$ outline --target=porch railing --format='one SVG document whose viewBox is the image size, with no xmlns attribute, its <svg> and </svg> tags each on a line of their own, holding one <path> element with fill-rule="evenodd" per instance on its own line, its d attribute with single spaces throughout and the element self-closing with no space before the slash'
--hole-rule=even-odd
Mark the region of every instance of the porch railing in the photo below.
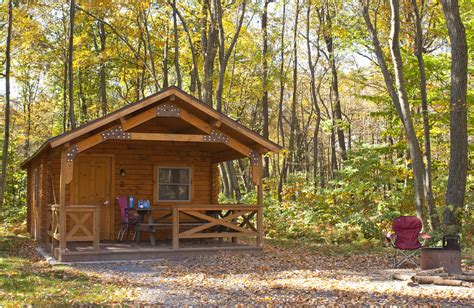
<svg viewBox="0 0 474 308">
<path fill-rule="evenodd" d="M 179 239 L 212 238 L 220 238 L 255 237 L 257 242 L 257 246 L 261 246 L 263 241 L 263 214 L 261 206 L 228 204 L 230 205 L 176 205 L 172 207 L 172 246 L 175 250 L 179 249 Z M 186 223 L 180 224 L 180 216 L 183 215 L 189 216 L 202 222 L 200 225 L 181 231 L 181 226 L 186 226 Z M 256 225 L 252 220 L 256 215 Z"/>
<path fill-rule="evenodd" d="M 66 224 L 64 228 L 65 232 L 64 237 L 60 233 L 60 206 L 55 204 L 56 205 L 51 205 L 51 218 L 50 227 L 48 231 L 49 236 L 52 238 L 52 246 L 54 249 L 54 240 L 59 241 L 63 240 L 66 245 L 69 242 L 85 242 L 89 241 L 93 242 L 93 250 L 99 250 L 100 228 L 100 207 L 96 205 L 69 205 L 64 207 L 65 213 L 65 220 Z"/>
</svg>

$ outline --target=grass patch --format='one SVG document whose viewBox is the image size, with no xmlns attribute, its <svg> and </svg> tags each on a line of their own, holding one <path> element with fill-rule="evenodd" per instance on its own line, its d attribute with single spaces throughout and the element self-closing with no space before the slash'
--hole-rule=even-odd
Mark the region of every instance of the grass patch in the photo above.
<svg viewBox="0 0 474 308">
<path fill-rule="evenodd" d="M 0 306 L 20 305 L 25 304 L 96 304 L 126 302 L 129 294 L 125 286 L 118 285 L 114 282 L 105 280 L 100 277 L 93 277 L 66 266 L 52 266 L 40 259 L 34 248 L 34 242 L 23 233 L 18 233 L 18 229 L 11 226 L 0 226 Z"/>
<path fill-rule="evenodd" d="M 295 250 L 302 249 L 312 253 L 316 253 L 322 255 L 334 256 L 355 255 L 382 254 L 390 254 L 391 248 L 383 245 L 380 241 L 376 240 L 356 241 L 352 243 L 330 244 L 321 243 L 304 239 L 288 239 L 266 238 L 266 241 L 273 246 Z"/>
</svg>

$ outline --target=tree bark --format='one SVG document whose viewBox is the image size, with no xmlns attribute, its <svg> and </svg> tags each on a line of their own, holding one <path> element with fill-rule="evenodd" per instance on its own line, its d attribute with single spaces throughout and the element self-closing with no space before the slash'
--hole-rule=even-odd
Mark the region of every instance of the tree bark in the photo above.
<svg viewBox="0 0 474 308">
<path fill-rule="evenodd" d="M 460 16 L 458 0 L 441 0 L 451 45 L 451 79 L 450 102 L 450 157 L 448 183 L 445 198 L 446 202 L 444 222 L 448 226 L 453 226 L 458 233 L 461 226 L 461 221 L 460 216 L 464 203 L 466 188 L 468 157 L 467 111 L 468 113 L 467 100 L 467 70 L 468 58 L 466 36 L 465 29 Z"/>
<path fill-rule="evenodd" d="M 175 1 L 172 2 L 170 1 L 167 2 L 172 6 L 180 20 L 187 37 L 189 45 L 191 50 L 193 63 L 192 78 L 195 82 L 197 86 L 198 96 L 199 99 L 202 99 L 201 80 L 200 82 L 198 61 L 197 57 L 198 53 L 196 50 L 192 41 L 191 35 L 187 26 L 186 20 L 184 18 L 181 13 L 177 9 Z M 191 85 L 190 92 L 194 92 L 194 90 L 192 86 Z M 193 82 L 190 83 L 193 84 Z"/>
<path fill-rule="evenodd" d="M 298 30 L 299 8 L 299 0 L 296 0 L 296 5 L 295 20 L 293 32 L 293 85 L 292 94 L 291 115 L 290 126 L 289 147 L 290 163 L 289 170 L 291 174 L 294 168 L 295 159 L 296 155 L 295 142 L 296 138 L 297 116 L 297 97 L 298 75 L 298 54 L 297 50 L 298 36 Z"/>
<path fill-rule="evenodd" d="M 267 61 L 268 53 L 268 31 L 267 27 L 268 11 L 269 0 L 264 0 L 264 5 L 262 15 L 262 42 L 263 45 L 262 50 L 262 114 L 263 122 L 262 133 L 263 137 L 267 139 L 269 138 L 269 123 L 268 100 L 268 59 Z M 264 156 L 263 176 L 268 178 L 269 174 L 269 156 Z"/>
<path fill-rule="evenodd" d="M 403 120 L 408 141 L 414 176 L 416 205 L 417 216 L 424 222 L 424 173 L 425 173 L 422 156 L 420 148 L 412 120 L 408 101 L 403 72 L 403 65 L 399 43 L 400 20 L 399 9 L 399 0 L 390 0 L 391 14 L 390 50 L 394 68 L 394 74 L 400 106 L 404 116 L 402 120 Z"/>
<path fill-rule="evenodd" d="M 69 121 L 71 125 L 71 129 L 76 129 L 76 122 L 74 108 L 74 85 L 73 72 L 74 74 L 73 65 L 74 34 L 75 12 L 75 0 L 70 0 L 69 25 L 68 60 L 68 72 L 69 86 L 68 90 L 69 98 Z"/>
<path fill-rule="evenodd" d="M 242 10 L 237 26 L 236 31 L 234 35 L 228 48 L 225 48 L 225 33 L 223 23 L 223 13 L 221 5 L 221 0 L 214 0 L 216 13 L 216 17 L 218 26 L 218 34 L 219 34 L 217 42 L 218 42 L 219 58 L 219 68 L 218 81 L 216 93 L 216 110 L 220 112 L 222 109 L 222 101 L 224 82 L 225 74 L 228 62 L 238 38 L 240 33 L 244 18 L 246 9 L 246 0 L 243 1 L 242 6 Z"/>
<path fill-rule="evenodd" d="M 103 22 L 99 21 L 98 23 L 100 43 L 99 56 L 100 56 L 99 73 L 100 83 L 99 90 L 101 105 L 102 116 L 106 115 L 108 111 L 107 92 L 107 85 L 105 67 L 105 60 L 104 62 L 106 43 L 106 36 L 105 27 Z"/>
<path fill-rule="evenodd" d="M 168 30 L 169 25 L 167 25 L 166 28 L 166 36 L 164 50 L 163 63 L 162 61 L 163 71 L 163 89 L 165 89 L 169 87 L 169 83 L 168 66 L 168 58 L 169 38 L 169 28 Z"/>
<path fill-rule="evenodd" d="M 340 103 L 339 86 L 334 47 L 334 40 L 332 34 L 332 17 L 330 11 L 328 1 L 324 1 L 324 18 L 321 20 L 324 21 L 325 25 L 328 29 L 323 30 L 324 35 L 323 36 L 326 44 L 326 48 L 328 52 L 328 59 L 332 77 L 331 86 L 334 103 L 334 115 L 336 127 L 337 138 L 342 160 L 346 160 L 347 157 L 346 152 L 345 138 L 343 129 L 340 127 L 343 121 L 342 116 L 342 112 Z"/>
<path fill-rule="evenodd" d="M 176 74 L 177 84 L 178 88 L 182 89 L 182 80 L 179 61 L 179 41 L 177 25 L 177 15 L 176 4 L 176 0 L 173 0 L 173 18 L 174 38 L 174 62 Z"/>
<path fill-rule="evenodd" d="M 63 124 L 62 122 L 63 129 L 63 133 L 67 131 L 68 123 L 68 100 L 67 96 L 68 86 L 68 70 L 67 51 L 65 51 L 65 55 L 63 75 L 62 94 L 62 104 L 63 104 L 62 108 Z"/>
<path fill-rule="evenodd" d="M 316 188 L 318 184 L 317 178 L 318 174 L 319 146 L 318 142 L 321 119 L 321 111 L 318 102 L 317 97 L 317 93 L 319 90 L 316 86 L 316 81 L 315 70 L 320 58 L 320 53 L 318 49 L 317 55 L 315 60 L 313 64 L 312 51 L 310 37 L 311 6 L 311 2 L 309 2 L 307 8 L 306 31 L 306 41 L 308 57 L 308 64 L 310 72 L 310 77 L 311 99 L 313 105 L 316 111 L 316 121 L 313 133 L 313 168 L 312 172 L 313 176 L 313 182 Z M 315 43 L 319 46 L 319 35 Z"/>
<path fill-rule="evenodd" d="M 204 73 L 203 90 L 203 102 L 212 107 L 213 105 L 213 82 L 214 64 L 216 53 L 216 46 L 218 33 L 215 16 L 211 11 L 211 0 L 203 0 L 201 12 L 202 12 L 201 25 L 201 47 L 204 61 L 203 66 Z M 208 21 L 208 16 L 210 20 L 210 24 Z"/>
<path fill-rule="evenodd" d="M 278 136 L 280 136 L 278 140 L 284 148 L 285 146 L 285 138 L 283 124 L 283 105 L 285 86 L 284 66 L 285 52 L 285 36 L 286 14 L 286 7 L 287 3 L 286 0 L 283 0 L 282 24 L 281 36 L 280 61 L 280 77 L 279 75 L 280 83 L 279 103 L 278 124 Z"/>
<path fill-rule="evenodd" d="M 285 52 L 285 36 L 286 14 L 286 9 L 287 1 L 283 0 L 282 23 L 281 35 L 280 60 L 280 74 L 279 78 L 280 82 L 280 89 L 278 114 L 277 137 L 278 142 L 285 148 L 285 137 L 283 123 L 283 106 L 285 86 L 284 66 Z M 287 163 L 286 165 L 287 158 L 286 155 L 283 159 L 282 166 L 279 179 L 278 188 L 278 198 L 281 203 L 282 200 L 283 181 L 286 181 Z"/>
<path fill-rule="evenodd" d="M 431 156 L 430 127 L 428 113 L 428 105 L 425 68 L 423 54 L 423 42 L 422 19 L 416 0 L 412 0 L 412 4 L 415 16 L 416 35 L 415 38 L 415 54 L 417 59 L 420 75 L 420 87 L 423 121 L 424 139 L 426 164 L 425 169 L 425 197 L 427 202 L 428 214 L 430 218 L 430 226 L 432 230 L 439 228 L 439 218 L 436 211 L 432 187 Z"/>
<path fill-rule="evenodd" d="M 4 136 L 2 150 L 2 162 L 0 178 L 0 208 L 3 208 L 4 203 L 4 199 L 6 184 L 6 177 L 8 158 L 9 145 L 10 133 L 10 86 L 11 64 L 11 48 L 12 32 L 13 14 L 12 5 L 12 0 L 8 0 L 8 10 L 7 33 L 6 41 L 5 58 L 5 101 L 4 120 L 5 124 L 4 131 Z"/>
<path fill-rule="evenodd" d="M 390 50 L 393 62 L 397 89 L 395 89 L 392 78 L 382 51 L 376 30 L 372 24 L 368 10 L 369 6 L 369 1 L 360 0 L 362 5 L 362 13 L 373 44 L 375 54 L 384 79 L 387 90 L 391 98 L 393 104 L 403 124 L 409 148 L 411 161 L 411 166 L 413 170 L 415 193 L 415 206 L 418 219 L 419 218 L 425 223 L 424 206 L 424 173 L 425 173 L 422 156 L 415 130 L 413 124 L 407 98 L 402 69 L 402 62 L 399 44 L 399 32 L 400 28 L 399 11 L 399 4 L 398 0 L 390 0 L 391 12 Z"/>
</svg>

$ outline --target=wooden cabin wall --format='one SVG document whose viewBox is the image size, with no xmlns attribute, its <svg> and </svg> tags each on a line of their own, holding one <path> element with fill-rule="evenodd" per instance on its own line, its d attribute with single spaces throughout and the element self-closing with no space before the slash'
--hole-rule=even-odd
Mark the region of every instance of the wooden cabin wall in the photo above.
<svg viewBox="0 0 474 308">
<path fill-rule="evenodd" d="M 219 177 L 218 164 L 212 164 L 210 153 L 196 148 L 189 143 L 156 142 L 112 140 L 97 145 L 78 155 L 76 159 L 89 155 L 98 156 L 106 156 L 113 155 L 113 160 L 115 164 L 112 168 L 114 179 L 112 180 L 115 184 L 112 190 L 114 196 L 131 195 L 137 200 L 142 199 L 149 199 L 153 204 L 153 208 L 175 204 L 217 204 L 219 189 Z M 154 169 L 157 165 L 170 166 L 188 166 L 192 168 L 192 185 L 191 202 L 156 202 L 154 194 L 154 186 L 156 182 Z M 51 169 L 55 189 L 54 193 L 59 197 L 60 159 L 60 153 L 58 152 L 50 158 Z M 111 235 L 116 236 L 121 224 L 120 210 L 115 200 L 110 200 L 113 211 L 112 215 L 114 226 Z M 74 180 L 70 185 L 66 185 L 66 205 L 71 204 L 71 191 Z M 171 230 L 158 233 L 157 237 L 169 237 Z M 154 212 L 154 219 L 165 213 L 162 212 Z M 125 170 L 125 176 L 121 177 L 120 170 Z M 183 221 L 190 219 L 186 216 L 182 216 Z M 147 238 L 145 233 L 143 239 Z"/>
<path fill-rule="evenodd" d="M 32 219 L 32 168 L 30 163 L 26 168 L 27 172 L 26 178 L 27 184 L 27 193 L 26 197 L 27 215 L 27 231 L 31 234 L 29 235 L 33 235 L 33 233 L 32 226 L 33 226 Z"/>
<path fill-rule="evenodd" d="M 27 171 L 27 185 L 28 189 L 27 196 L 27 226 L 31 236 L 41 243 L 49 242 L 51 240 L 47 234 L 49 226 L 50 209 L 48 205 L 51 205 L 51 196 L 50 167 L 49 161 L 45 155 L 41 155 L 31 162 Z M 34 180 L 35 172 L 37 172 L 37 202 L 35 206 L 34 189 L 35 182 Z"/>
</svg>

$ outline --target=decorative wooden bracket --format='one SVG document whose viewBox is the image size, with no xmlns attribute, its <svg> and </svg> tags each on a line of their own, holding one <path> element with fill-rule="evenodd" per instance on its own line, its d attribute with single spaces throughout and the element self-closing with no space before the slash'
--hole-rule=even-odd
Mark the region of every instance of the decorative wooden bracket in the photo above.
<svg viewBox="0 0 474 308">
<path fill-rule="evenodd" d="M 249 155 L 248 155 L 253 165 L 255 166 L 259 165 L 260 161 L 260 156 L 256 151 L 252 150 L 250 150 Z"/>
<path fill-rule="evenodd" d="M 131 139 L 131 134 L 128 132 L 124 132 L 121 125 L 117 127 L 101 133 L 101 135 L 103 140 L 116 139 Z"/>
<path fill-rule="evenodd" d="M 160 105 L 159 105 L 156 110 L 156 115 L 162 117 L 180 117 L 180 108 L 175 105 L 171 103 L 164 103 Z"/>
<path fill-rule="evenodd" d="M 227 144 L 229 141 L 229 137 L 222 133 L 214 129 L 212 129 L 209 135 L 207 135 L 203 136 L 203 141 L 206 142 L 219 142 Z"/>
<path fill-rule="evenodd" d="M 77 154 L 78 154 L 79 148 L 77 145 L 78 144 L 75 144 L 68 148 L 66 155 L 66 158 L 67 162 L 72 162 Z"/>
</svg>

